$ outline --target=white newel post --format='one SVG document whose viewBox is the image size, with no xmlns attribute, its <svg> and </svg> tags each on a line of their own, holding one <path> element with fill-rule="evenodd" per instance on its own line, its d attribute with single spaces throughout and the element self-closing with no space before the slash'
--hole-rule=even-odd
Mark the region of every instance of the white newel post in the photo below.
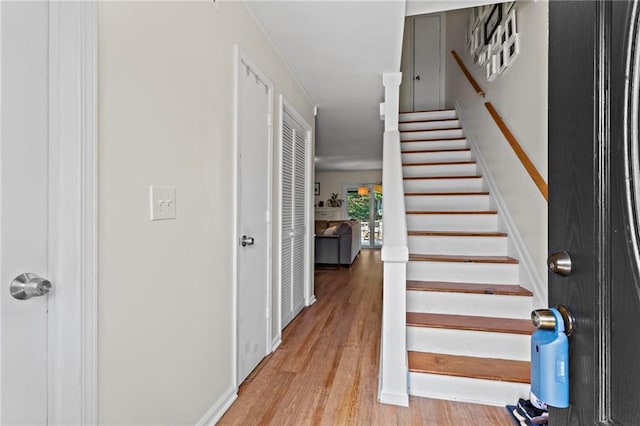
<svg viewBox="0 0 640 426">
<path fill-rule="evenodd" d="M 382 74 L 385 88 L 385 101 L 380 107 L 381 117 L 386 121 L 383 142 L 383 176 L 384 204 L 383 227 L 385 231 L 382 250 L 382 260 L 384 265 L 383 284 L 383 302 L 380 359 L 379 393 L 378 398 L 380 402 L 395 405 L 408 406 L 408 370 L 406 336 L 406 266 L 408 258 L 407 232 L 401 157 L 400 136 L 398 129 L 400 72 Z"/>
</svg>

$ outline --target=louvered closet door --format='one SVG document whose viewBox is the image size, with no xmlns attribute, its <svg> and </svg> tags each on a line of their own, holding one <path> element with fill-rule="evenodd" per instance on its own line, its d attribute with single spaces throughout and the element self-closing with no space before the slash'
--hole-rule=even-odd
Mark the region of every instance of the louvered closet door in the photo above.
<svg viewBox="0 0 640 426">
<path fill-rule="evenodd" d="M 305 260 L 306 232 L 305 213 L 307 181 L 306 177 L 307 133 L 285 110 L 283 117 L 283 132 L 282 165 L 283 169 L 282 190 L 282 289 L 281 293 L 282 327 L 284 328 L 304 307 Z"/>
<path fill-rule="evenodd" d="M 282 231 L 281 274 L 281 309 L 282 327 L 286 326 L 293 318 L 293 309 L 291 285 L 292 281 L 292 265 L 293 243 L 292 235 L 294 210 L 293 199 L 293 177 L 294 155 L 294 131 L 292 125 L 292 121 L 285 118 L 283 122 L 282 149 Z M 289 116 L 285 113 L 285 117 Z"/>
</svg>

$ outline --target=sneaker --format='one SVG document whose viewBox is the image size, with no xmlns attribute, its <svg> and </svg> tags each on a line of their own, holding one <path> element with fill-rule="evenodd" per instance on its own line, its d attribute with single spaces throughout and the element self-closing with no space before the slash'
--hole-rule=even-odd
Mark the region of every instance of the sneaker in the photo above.
<svg viewBox="0 0 640 426">
<path fill-rule="evenodd" d="M 532 405 L 529 400 L 519 399 L 516 409 L 520 415 L 524 417 L 527 423 L 532 425 L 535 424 L 548 424 L 548 412 L 540 409 Z"/>
</svg>

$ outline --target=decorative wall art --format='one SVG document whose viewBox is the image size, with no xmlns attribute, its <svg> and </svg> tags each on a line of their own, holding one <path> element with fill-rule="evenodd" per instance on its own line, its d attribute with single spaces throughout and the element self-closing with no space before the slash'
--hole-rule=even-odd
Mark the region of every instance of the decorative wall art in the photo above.
<svg viewBox="0 0 640 426">
<path fill-rule="evenodd" d="M 520 52 L 520 37 L 517 32 L 516 19 L 516 2 L 503 3 L 477 7 L 471 9 L 465 35 L 466 47 L 473 60 L 477 65 L 485 68 L 487 81 L 493 81 L 512 64 Z"/>
</svg>

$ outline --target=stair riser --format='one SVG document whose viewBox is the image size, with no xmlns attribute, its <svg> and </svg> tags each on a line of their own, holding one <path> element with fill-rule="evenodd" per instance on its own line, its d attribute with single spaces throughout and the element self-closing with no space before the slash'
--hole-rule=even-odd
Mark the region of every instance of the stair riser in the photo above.
<svg viewBox="0 0 640 426">
<path fill-rule="evenodd" d="M 466 231 L 470 232 L 475 231 L 479 231 L 494 232 L 498 230 L 498 222 L 496 214 L 455 214 L 451 215 L 445 214 L 409 214 L 407 217 L 407 226 L 409 230 L 423 231 Z"/>
<path fill-rule="evenodd" d="M 507 256 L 507 237 L 483 237 L 449 236 L 409 236 L 408 239 L 409 252 L 416 254 L 460 255 L 472 256 L 476 255 L 481 256 Z"/>
<path fill-rule="evenodd" d="M 415 112 L 409 113 L 401 113 L 399 116 L 399 121 L 402 122 L 410 121 L 433 120 L 450 119 L 457 118 L 456 110 L 446 110 L 444 111 Z"/>
<path fill-rule="evenodd" d="M 404 180 L 404 186 L 405 192 L 478 192 L 484 190 L 483 182 L 483 178 L 472 178 L 468 179 L 443 179 L 421 180 Z"/>
<path fill-rule="evenodd" d="M 499 406 L 503 406 L 517 402 L 518 398 L 528 399 L 530 385 L 526 384 L 486 380 L 409 372 L 409 395 L 432 398 Z"/>
<path fill-rule="evenodd" d="M 401 132 L 401 141 L 416 140 L 432 139 L 449 138 L 460 138 L 464 136 L 462 129 L 454 129 L 450 130 L 437 130 L 427 131 L 405 132 Z"/>
<path fill-rule="evenodd" d="M 405 123 L 399 123 L 399 130 L 402 131 L 425 130 L 429 130 L 447 128 L 453 128 L 460 127 L 460 122 L 457 120 L 447 120 L 445 121 L 420 121 Z"/>
<path fill-rule="evenodd" d="M 424 196 L 412 195 L 405 197 L 405 204 L 407 211 L 482 211 L 490 209 L 490 200 L 489 195 L 443 196 L 432 196 L 434 195 Z"/>
<path fill-rule="evenodd" d="M 401 151 L 414 151 L 433 150 L 456 149 L 464 149 L 468 148 L 468 145 L 466 139 L 456 139 L 454 140 L 445 140 L 425 141 L 421 141 L 405 142 L 401 143 Z"/>
<path fill-rule="evenodd" d="M 491 295 L 467 293 L 416 291 L 408 290 L 407 295 L 407 312 L 438 313 L 456 315 L 465 315 L 506 318 L 529 319 L 532 308 L 532 297 L 501 295 Z"/>
<path fill-rule="evenodd" d="M 403 166 L 403 177 L 422 177 L 445 176 L 472 176 L 477 174 L 477 167 L 475 163 L 469 164 L 452 164 L 436 165 L 414 166 Z"/>
<path fill-rule="evenodd" d="M 409 261 L 407 268 L 407 280 L 423 280 L 454 282 L 509 284 L 514 284 L 518 283 L 518 264 L 512 264 L 447 262 L 427 261 Z"/>
<path fill-rule="evenodd" d="M 402 154 L 402 160 L 403 164 L 410 163 L 439 162 L 449 162 L 472 161 L 471 151 L 453 151 L 449 152 L 443 151 L 445 152 L 435 152 L 427 153 L 423 152 L 421 153 Z"/>
<path fill-rule="evenodd" d="M 530 361 L 530 336 L 528 335 L 475 331 L 421 327 L 407 326 L 407 347 L 409 351 L 414 351 L 447 354 L 478 357 Z"/>
</svg>

